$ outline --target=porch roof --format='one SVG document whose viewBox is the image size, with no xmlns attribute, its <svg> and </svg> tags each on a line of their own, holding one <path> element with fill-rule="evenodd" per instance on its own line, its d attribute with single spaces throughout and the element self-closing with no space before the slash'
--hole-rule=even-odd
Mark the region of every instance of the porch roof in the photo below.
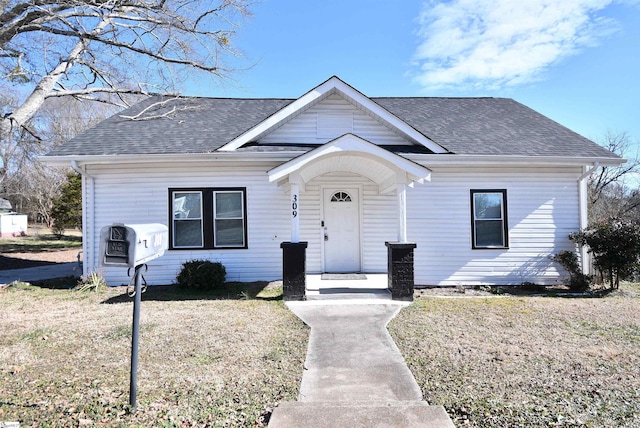
<svg viewBox="0 0 640 428">
<path fill-rule="evenodd" d="M 284 185 L 291 182 L 303 185 L 317 176 L 332 172 L 349 172 L 361 175 L 369 179 L 378 185 L 381 193 L 387 193 L 395 190 L 398 183 L 412 185 L 416 182 L 421 183 L 430 180 L 431 171 L 427 168 L 352 134 L 346 134 L 340 137 L 303 154 L 268 171 L 269 181 Z"/>
</svg>

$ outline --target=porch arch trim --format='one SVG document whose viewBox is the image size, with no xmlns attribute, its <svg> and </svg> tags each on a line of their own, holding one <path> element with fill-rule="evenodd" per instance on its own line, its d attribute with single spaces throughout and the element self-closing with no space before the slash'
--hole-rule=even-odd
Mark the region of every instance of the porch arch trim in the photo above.
<svg viewBox="0 0 640 428">
<path fill-rule="evenodd" d="M 316 177 L 330 172 L 341 171 L 352 172 L 366 177 L 378 185 L 380 193 L 389 193 L 397 190 L 399 184 L 411 186 L 415 183 L 423 183 L 431 179 L 431 170 L 414 162 L 378 146 L 353 134 L 346 134 L 336 139 L 280 165 L 268 171 L 269 181 L 275 182 L 280 186 L 293 183 L 301 185 L 304 190 L 304 184 Z"/>
</svg>

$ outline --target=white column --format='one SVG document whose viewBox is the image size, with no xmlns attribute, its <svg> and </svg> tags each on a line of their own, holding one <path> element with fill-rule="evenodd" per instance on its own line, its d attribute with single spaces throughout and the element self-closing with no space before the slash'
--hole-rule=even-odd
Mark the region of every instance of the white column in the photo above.
<svg viewBox="0 0 640 428">
<path fill-rule="evenodd" d="M 299 174 L 293 173 L 289 176 L 290 188 L 290 204 L 291 226 L 291 243 L 299 243 L 299 218 L 300 210 L 299 187 Z"/>
<path fill-rule="evenodd" d="M 407 186 L 406 181 L 406 173 L 398 173 L 397 193 L 398 207 L 398 242 L 407 243 L 407 230 L 406 195 Z"/>
</svg>

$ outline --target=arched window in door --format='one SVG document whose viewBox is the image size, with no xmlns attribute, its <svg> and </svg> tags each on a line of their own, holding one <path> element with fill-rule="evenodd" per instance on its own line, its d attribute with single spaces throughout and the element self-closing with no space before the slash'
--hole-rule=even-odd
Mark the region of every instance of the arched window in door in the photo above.
<svg viewBox="0 0 640 428">
<path fill-rule="evenodd" d="M 334 193 L 329 201 L 334 202 L 350 202 L 352 201 L 351 197 L 348 193 L 341 191 L 337 191 L 339 192 Z"/>
</svg>

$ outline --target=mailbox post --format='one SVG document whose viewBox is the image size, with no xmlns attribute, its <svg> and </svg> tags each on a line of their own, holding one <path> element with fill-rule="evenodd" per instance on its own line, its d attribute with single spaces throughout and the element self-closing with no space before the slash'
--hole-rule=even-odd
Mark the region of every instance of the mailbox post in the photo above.
<svg viewBox="0 0 640 428">
<path fill-rule="evenodd" d="M 101 228 L 100 253 L 100 265 L 105 266 L 120 266 L 135 269 L 135 283 L 132 331 L 130 386 L 130 405 L 135 411 L 137 403 L 137 378 L 139 331 L 141 296 L 142 269 L 147 262 L 162 256 L 168 247 L 168 227 L 161 224 L 127 224 L 117 223 Z"/>
</svg>

